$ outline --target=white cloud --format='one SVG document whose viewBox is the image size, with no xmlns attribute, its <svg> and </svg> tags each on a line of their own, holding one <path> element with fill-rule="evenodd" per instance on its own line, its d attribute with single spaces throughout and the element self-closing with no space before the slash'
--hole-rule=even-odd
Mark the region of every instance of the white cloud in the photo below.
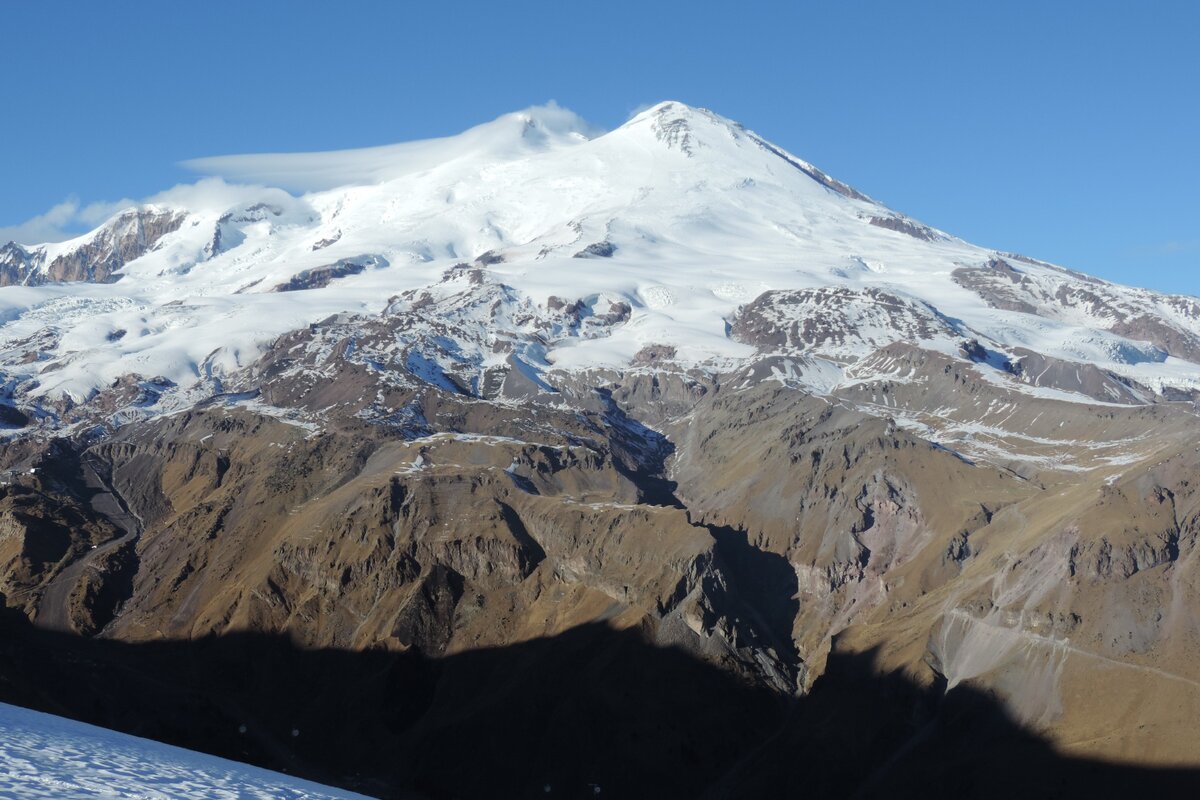
<svg viewBox="0 0 1200 800">
<path fill-rule="evenodd" d="M 225 183 L 221 178 L 205 178 L 190 184 L 181 184 L 142 200 L 126 199 L 109 202 L 97 202 L 81 205 L 77 198 L 70 197 L 43 213 L 16 225 L 0 227 L 0 244 L 14 241 L 27 246 L 63 241 L 80 236 L 99 227 L 124 210 L 148 204 L 186 208 L 192 211 L 223 211 L 236 205 L 267 202 L 299 217 L 305 217 L 313 213 L 308 204 L 279 189 L 255 185 Z"/>
<path fill-rule="evenodd" d="M 454 136 L 357 149 L 324 152 L 248 154 L 200 158 L 183 161 L 181 166 L 196 172 L 229 180 L 277 186 L 295 192 L 319 191 L 340 186 L 375 183 L 438 167 L 464 157 L 478 161 L 485 153 L 499 160 L 521 157 L 537 149 L 578 142 L 580 135 L 589 138 L 604 132 L 552 101 L 546 104 L 507 114 Z"/>
<path fill-rule="evenodd" d="M 140 201 L 128 199 L 83 205 L 72 196 L 44 213 L 16 225 L 0 226 L 0 244 L 13 240 L 25 245 L 62 241 L 92 230 L 122 210 L 145 203 L 183 206 L 193 210 L 222 210 L 244 202 L 272 202 L 300 215 L 312 213 L 306 201 L 288 192 L 305 192 L 355 184 L 374 183 L 429 169 L 463 158 L 479 160 L 484 152 L 499 161 L 521 157 L 541 149 L 571 145 L 604 132 L 552 100 L 545 104 L 505 115 L 455 136 L 358 149 L 326 152 L 235 155 L 194 159 L 182 162 L 184 167 L 210 176 L 191 184 L 182 184 Z"/>
<path fill-rule="evenodd" d="M 258 185 L 229 183 L 220 178 L 204 178 L 194 183 L 180 184 L 148 198 L 142 202 L 172 207 L 177 205 L 195 211 L 224 211 L 236 205 L 258 202 L 269 202 L 287 207 L 295 203 L 295 198 L 280 189 Z"/>
<path fill-rule="evenodd" d="M 123 209 L 137 205 L 136 201 L 126 199 L 114 202 L 94 202 L 82 207 L 77 197 L 70 197 L 44 212 L 16 225 L 0 227 L 0 243 L 12 241 L 27 245 L 61 241 L 75 237 L 86 231 L 96 227 Z"/>
<path fill-rule="evenodd" d="M 128 198 L 112 202 L 93 202 L 80 209 L 76 217 L 77 221 L 89 229 L 96 227 L 122 211 L 131 207 L 139 205 L 138 201 Z"/>
<path fill-rule="evenodd" d="M 654 107 L 658 103 L 641 103 L 633 108 L 628 114 L 626 121 L 630 120 L 642 113 Z"/>
<path fill-rule="evenodd" d="M 64 230 L 65 226 L 69 225 L 79 212 L 79 204 L 76 198 L 68 198 L 45 212 L 14 226 L 0 227 L 0 242 L 16 241 L 23 244 L 32 244 L 67 239 L 72 235 Z"/>
</svg>

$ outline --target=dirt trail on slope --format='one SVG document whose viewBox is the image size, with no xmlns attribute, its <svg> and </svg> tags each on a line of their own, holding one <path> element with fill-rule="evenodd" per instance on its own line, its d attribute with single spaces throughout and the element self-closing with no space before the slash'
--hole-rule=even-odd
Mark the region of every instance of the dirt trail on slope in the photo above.
<svg viewBox="0 0 1200 800">
<path fill-rule="evenodd" d="M 94 568 L 97 561 L 126 543 L 135 540 L 141 535 L 143 526 L 140 519 L 130 511 L 124 501 L 97 469 L 93 459 L 86 456 L 80 462 L 85 486 L 95 492 L 88 502 L 92 510 L 102 515 L 124 532 L 121 536 L 95 547 L 63 570 L 47 585 L 40 604 L 36 621 L 39 627 L 60 632 L 74 632 L 70 622 L 69 601 L 71 594 L 88 568 Z"/>
</svg>

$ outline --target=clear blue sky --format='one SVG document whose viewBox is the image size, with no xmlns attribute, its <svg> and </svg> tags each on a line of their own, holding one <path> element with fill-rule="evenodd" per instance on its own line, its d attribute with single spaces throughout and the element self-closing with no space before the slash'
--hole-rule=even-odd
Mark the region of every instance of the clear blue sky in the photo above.
<svg viewBox="0 0 1200 800">
<path fill-rule="evenodd" d="M 902 212 L 980 244 L 1034 255 L 1123 282 L 1200 295 L 1200 1 L 870 2 L 702 2 L 573 2 L 283 2 L 37 2 L 0 6 L 0 95 L 5 115 L 0 137 L 0 233 L 59 206 L 54 222 L 77 227 L 84 224 L 69 204 L 143 197 L 193 177 L 176 165 L 185 158 L 232 153 L 348 148 L 450 134 L 510 111 L 553 99 L 600 126 L 617 126 L 638 106 L 673 98 L 729 116 Z"/>
</svg>

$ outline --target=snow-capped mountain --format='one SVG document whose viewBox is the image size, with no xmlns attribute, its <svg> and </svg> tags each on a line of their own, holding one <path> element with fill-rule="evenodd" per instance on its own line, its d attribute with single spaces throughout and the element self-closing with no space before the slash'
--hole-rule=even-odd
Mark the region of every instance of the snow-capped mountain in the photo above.
<svg viewBox="0 0 1200 800">
<path fill-rule="evenodd" d="M 1107 763 L 1200 766 L 1194 722 L 1200 706 L 1200 418 L 1200 300 L 1123 287 L 1024 256 L 977 247 L 889 209 L 728 119 L 677 103 L 661 103 L 606 133 L 555 106 L 510 114 L 451 138 L 339 153 L 222 157 L 193 163 L 212 177 L 159 194 L 72 241 L 0 247 L 0 684 L 6 699 L 190 746 L 245 757 L 389 797 L 592 796 L 729 797 L 870 795 L 885 785 L 902 797 L 986 774 L 985 796 L 1024 796 L 1062 785 L 1077 794 L 1120 777 L 1145 794 L 1148 772 Z M 1195 769 L 1163 776 L 1193 784 Z"/>
<path fill-rule="evenodd" d="M 1042 262 L 976 247 L 890 210 L 741 126 L 710 112 L 668 101 L 648 109 L 612 132 L 598 132 L 569 112 L 553 106 L 513 113 L 450 138 L 342 153 L 248 156 L 199 160 L 195 168 L 302 191 L 227 184 L 218 177 L 172 190 L 72 241 L 46 245 L 9 244 L 1 251 L 0 344 L 9 395 L 23 408 L 61 409 L 83 403 L 120 380 L 154 381 L 170 390 L 140 411 L 168 410 L 220 390 L 222 381 L 257 359 L 275 337 L 338 313 L 390 314 L 433 298 L 441 309 L 461 295 L 460 318 L 473 314 L 474 334 L 447 352 L 429 354 L 429 371 L 457 374 L 469 384 L 515 359 L 551 387 L 553 372 L 629 367 L 646 348 L 660 348 L 677 365 L 725 371 L 767 353 L 801 355 L 819 366 L 821 392 L 840 384 L 848 367 L 897 340 L 992 366 L 995 378 L 1025 393 L 1046 385 L 1046 369 L 1019 368 L 1030 352 L 1053 363 L 1090 364 L 1133 390 L 1116 394 L 1065 383 L 1057 387 L 1105 401 L 1125 402 L 1200 388 L 1200 300 L 1117 286 Z M 476 285 L 494 286 L 503 319 L 468 297 Z"/>
</svg>

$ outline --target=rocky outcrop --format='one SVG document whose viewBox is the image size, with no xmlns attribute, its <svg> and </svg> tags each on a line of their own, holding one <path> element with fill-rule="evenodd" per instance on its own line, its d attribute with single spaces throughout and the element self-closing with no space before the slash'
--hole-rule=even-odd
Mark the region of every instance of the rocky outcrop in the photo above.
<svg viewBox="0 0 1200 800">
<path fill-rule="evenodd" d="M 316 251 L 328 247 L 340 241 L 342 234 L 341 230 L 336 230 L 331 236 L 317 240 L 317 241 L 313 243 L 311 250 Z"/>
<path fill-rule="evenodd" d="M 669 361 L 675 358 L 677 352 L 675 347 L 670 345 L 656 345 L 652 344 L 644 347 L 635 354 L 633 361 L 635 365 L 651 365 Z"/>
<path fill-rule="evenodd" d="M 960 335 L 956 325 L 926 304 L 872 288 L 829 287 L 817 289 L 768 291 L 738 310 L 730 325 L 731 337 L 766 352 L 786 350 L 810 351 L 833 355 L 856 355 L 884 344 L 896 336 L 909 340 L 957 339 Z"/>
<path fill-rule="evenodd" d="M 39 269 L 44 259 L 44 253 L 40 250 L 30 251 L 15 242 L 10 242 L 0 247 L 0 286 L 21 285 L 32 282 L 37 283 L 40 279 Z"/>
<path fill-rule="evenodd" d="M 79 587 L 79 580 L 86 577 L 78 565 L 92 550 L 119 537 L 119 532 L 110 522 L 83 505 L 78 498 L 47 490 L 39 476 L 25 474 L 19 482 L 7 482 L 0 490 L 0 590 L 7 598 L 8 605 L 35 619 L 58 615 L 70 622 L 79 621 L 82 609 L 67 604 L 66 597 Z M 102 570 L 95 577 L 98 583 L 104 574 Z M 86 628 L 90 634 L 97 628 Z"/>
<path fill-rule="evenodd" d="M 602 241 L 590 244 L 574 254 L 573 258 L 610 258 L 616 253 L 616 247 L 613 243 L 606 241 Z"/>
<path fill-rule="evenodd" d="M 960 267 L 952 272 L 952 278 L 961 286 L 977 293 L 992 307 L 1006 310 L 1032 314 L 1037 314 L 1037 306 L 1028 300 L 1030 279 L 1002 259 L 991 259 L 982 267 Z"/>
<path fill-rule="evenodd" d="M 1168 354 L 1195 363 L 1200 363 L 1200 338 L 1190 331 L 1181 329 L 1170 324 L 1161 318 L 1147 314 L 1144 314 L 1118 320 L 1110 329 L 1114 333 L 1134 341 L 1148 341 Z"/>
<path fill-rule="evenodd" d="M 903 234 L 924 241 L 937 241 L 945 237 L 929 227 L 903 217 L 895 216 L 873 216 L 868 219 L 870 225 Z"/>
<path fill-rule="evenodd" d="M 376 256 L 368 256 L 355 259 L 342 259 L 332 264 L 301 271 L 292 277 L 289 281 L 277 285 L 270 291 L 277 292 L 285 292 L 324 288 L 334 281 L 352 275 L 359 274 L 369 268 L 377 268 L 388 265 L 386 260 Z"/>
<path fill-rule="evenodd" d="M 46 267 L 46 279 L 52 281 L 84 281 L 102 283 L 112 282 L 120 278 L 117 274 L 125 265 L 152 250 L 162 237 L 177 230 L 187 216 L 181 213 L 148 209 L 127 211 L 103 228 L 88 241 L 71 250 L 55 257 Z"/>
<path fill-rule="evenodd" d="M 855 200 L 870 202 L 870 198 L 848 185 L 835 179 L 812 165 L 795 158 L 760 137 L 742 129 L 759 147 L 778 157 L 822 186 L 839 195 Z"/>
<path fill-rule="evenodd" d="M 1011 256 L 991 259 L 981 266 L 964 266 L 953 270 L 952 277 L 960 286 L 977 293 L 990 307 L 1036 315 L 1077 324 L 1081 319 L 1131 341 L 1115 354 L 1119 360 L 1129 363 L 1160 360 L 1169 355 L 1197 363 L 1200 359 L 1200 340 L 1188 325 L 1190 320 L 1200 319 L 1200 307 L 1195 298 L 1156 295 L 1146 291 L 1126 292 L 1095 278 L 1028 259 Z M 1010 260 L 1036 267 L 1040 271 L 1014 267 Z M 1135 342 L 1147 342 L 1153 347 L 1141 349 Z"/>
<path fill-rule="evenodd" d="M 1014 348 L 1015 361 L 1011 370 L 1020 380 L 1034 386 L 1043 386 L 1077 393 L 1100 401 L 1140 405 L 1152 401 L 1154 394 L 1150 389 L 1132 380 L 1098 368 L 1090 364 L 1081 364 L 1048 357 L 1025 348 Z"/>
</svg>

